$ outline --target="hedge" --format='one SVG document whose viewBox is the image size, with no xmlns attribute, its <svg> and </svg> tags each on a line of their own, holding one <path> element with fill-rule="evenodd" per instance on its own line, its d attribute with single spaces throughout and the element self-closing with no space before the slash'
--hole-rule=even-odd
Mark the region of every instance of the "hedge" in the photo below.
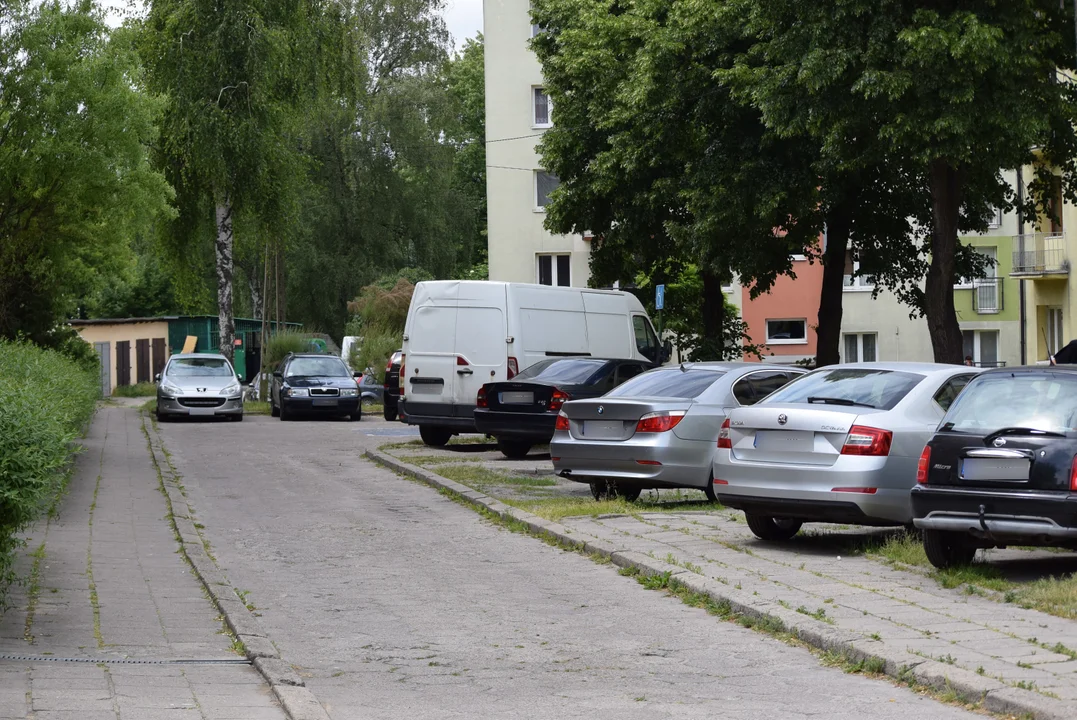
<svg viewBox="0 0 1077 720">
<path fill-rule="evenodd" d="M 15 578 L 14 565 L 17 549 L 25 543 L 18 535 L 44 513 L 63 488 L 71 456 L 78 449 L 73 443 L 86 426 L 93 413 L 99 392 L 99 380 L 95 371 L 54 350 L 47 350 L 23 341 L 0 340 L 0 612 L 7 607 L 7 591 Z"/>
</svg>

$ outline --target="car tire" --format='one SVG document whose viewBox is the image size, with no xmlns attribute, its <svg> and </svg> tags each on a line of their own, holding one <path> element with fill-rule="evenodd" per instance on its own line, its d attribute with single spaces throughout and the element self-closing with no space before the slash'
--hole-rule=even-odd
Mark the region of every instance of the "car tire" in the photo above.
<svg viewBox="0 0 1077 720">
<path fill-rule="evenodd" d="M 233 415 L 231 419 L 235 422 L 242 422 L 244 417 L 242 413 L 234 416 Z"/>
<path fill-rule="evenodd" d="M 445 428 L 424 425 L 420 425 L 420 435 L 424 444 L 431 447 L 442 447 L 446 445 L 452 436 L 452 432 Z"/>
<path fill-rule="evenodd" d="M 271 402 L 270 415 L 275 418 L 280 416 L 280 408 L 279 408 Z"/>
<path fill-rule="evenodd" d="M 361 407 L 357 407 L 356 411 L 348 415 L 349 421 L 360 421 L 362 417 L 362 412 Z"/>
<path fill-rule="evenodd" d="M 802 521 L 745 513 L 747 523 L 752 532 L 760 539 L 770 541 L 781 541 L 790 539 L 798 533 L 802 525 Z"/>
<path fill-rule="evenodd" d="M 625 485 L 621 483 L 617 483 L 616 488 L 617 496 L 623 499 L 627 502 L 634 502 L 641 496 L 642 488 Z"/>
<path fill-rule="evenodd" d="M 167 414 L 161 413 L 159 409 L 155 409 L 155 417 L 158 423 L 162 423 L 167 422 L 170 420 L 169 416 Z"/>
<path fill-rule="evenodd" d="M 638 499 L 642 491 L 641 488 L 625 485 L 612 480 L 600 480 L 591 482 L 589 484 L 592 496 L 596 501 L 613 500 L 619 497 L 629 502 L 633 502 Z"/>
<path fill-rule="evenodd" d="M 707 484 L 703 490 L 705 494 L 708 501 L 714 503 L 718 502 L 718 500 L 714 487 L 713 477 L 710 477 Z"/>
<path fill-rule="evenodd" d="M 392 422 L 397 420 L 398 414 L 396 408 L 391 408 L 386 405 L 383 409 L 383 417 L 385 421 Z"/>
<path fill-rule="evenodd" d="M 532 443 L 525 440 L 506 439 L 498 438 L 497 445 L 500 452 L 508 459 L 519 460 L 526 458 L 532 447 Z"/>
<path fill-rule="evenodd" d="M 292 412 L 287 411 L 286 407 L 282 403 L 279 409 L 278 414 L 281 421 L 288 421 L 292 420 Z"/>
<path fill-rule="evenodd" d="M 971 564 L 977 549 L 966 541 L 964 536 L 960 533 L 927 529 L 923 529 L 922 534 L 923 548 L 928 559 L 935 568 L 943 569 Z"/>
</svg>

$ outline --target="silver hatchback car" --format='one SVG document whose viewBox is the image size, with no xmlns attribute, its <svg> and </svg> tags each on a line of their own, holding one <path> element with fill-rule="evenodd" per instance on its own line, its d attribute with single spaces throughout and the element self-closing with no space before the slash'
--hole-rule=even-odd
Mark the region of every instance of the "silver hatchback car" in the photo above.
<svg viewBox="0 0 1077 720">
<path fill-rule="evenodd" d="M 653 369 L 632 378 L 600 398 L 566 402 L 560 412 L 550 450 L 555 471 L 564 478 L 589 484 L 595 499 L 617 495 L 631 501 L 637 498 L 643 488 L 694 488 L 704 491 L 711 500 L 715 499 L 710 472 L 718 431 L 729 410 L 745 405 L 751 405 L 807 371 L 799 368 L 743 362 L 705 362 Z"/>
<path fill-rule="evenodd" d="M 722 504 L 744 511 L 751 530 L 761 539 L 775 540 L 792 538 L 804 521 L 886 526 L 912 524 L 910 491 L 916 481 L 918 459 L 950 404 L 979 369 L 973 367 L 923 363 L 881 362 L 827 366 L 804 376 L 752 407 L 733 410 L 721 428 L 713 465 L 714 491 Z"/>
<path fill-rule="evenodd" d="M 182 416 L 224 416 L 240 422 L 243 418 L 242 385 L 232 366 L 225 356 L 217 354 L 194 353 L 172 355 L 163 372 L 157 378 L 157 407 L 155 413 L 159 422 Z"/>
</svg>

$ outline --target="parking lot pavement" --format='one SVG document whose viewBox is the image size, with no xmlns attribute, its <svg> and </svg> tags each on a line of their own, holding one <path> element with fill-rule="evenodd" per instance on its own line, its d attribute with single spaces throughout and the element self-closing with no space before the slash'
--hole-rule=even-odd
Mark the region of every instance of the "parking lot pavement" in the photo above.
<svg viewBox="0 0 1077 720">
<path fill-rule="evenodd" d="M 103 405 L 91 425 L 67 493 L 54 517 L 34 528 L 17 569 L 32 581 L 15 589 L 14 606 L 0 617 L 0 719 L 65 720 L 188 718 L 205 720 L 285 718 L 262 678 L 233 651 L 214 608 L 179 554 L 136 409 Z"/>
<path fill-rule="evenodd" d="M 169 423 L 159 430 L 219 566 L 259 614 L 262 627 L 333 718 L 712 718 L 806 717 L 941 718 L 974 717 L 969 713 L 891 684 L 821 666 L 813 655 L 644 589 L 615 570 L 498 527 L 429 488 L 373 465 L 361 456 L 365 448 L 389 442 L 381 431 L 397 431 L 382 420 L 283 422 L 253 416 L 243 423 Z"/>
<path fill-rule="evenodd" d="M 667 561 L 683 570 L 751 594 L 753 604 L 761 610 L 783 608 L 801 612 L 822 631 L 844 631 L 862 640 L 866 649 L 884 656 L 907 652 L 911 662 L 933 661 L 1063 701 L 1069 717 L 1077 717 L 1077 622 L 1022 608 L 963 588 L 945 589 L 925 574 L 903 570 L 854 554 L 868 530 L 861 528 L 824 533 L 821 525 L 785 543 L 768 543 L 755 538 L 737 512 L 714 513 L 646 513 L 636 516 L 565 518 L 562 523 L 580 535 L 604 540 L 620 548 Z M 1057 566 L 1073 571 L 1073 556 L 1055 555 Z M 993 562 L 1019 555 L 1022 551 L 992 551 Z"/>
</svg>

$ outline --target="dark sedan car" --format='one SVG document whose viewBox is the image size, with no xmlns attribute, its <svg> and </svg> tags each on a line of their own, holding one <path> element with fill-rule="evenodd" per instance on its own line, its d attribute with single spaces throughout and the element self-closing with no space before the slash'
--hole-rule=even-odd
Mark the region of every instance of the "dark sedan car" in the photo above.
<svg viewBox="0 0 1077 720">
<path fill-rule="evenodd" d="M 309 354 L 288 354 L 274 372 L 270 392 L 271 414 L 283 421 L 292 419 L 300 413 L 311 414 L 345 415 L 354 421 L 361 418 L 359 387 L 345 363 L 338 357 L 331 355 Z"/>
<path fill-rule="evenodd" d="M 932 439 L 926 445 L 918 463 L 917 484 L 912 491 L 914 525 L 922 530 L 925 553 L 934 566 L 942 568 L 969 563 L 978 549 L 1014 545 L 1055 546 L 1077 549 L 1077 367 L 1037 367 L 991 369 L 973 379 L 952 405 Z"/>
<path fill-rule="evenodd" d="M 400 365 L 402 353 L 398 350 L 392 354 L 386 366 L 383 387 L 383 416 L 386 421 L 393 421 L 397 419 L 400 393 L 399 383 Z"/>
<path fill-rule="evenodd" d="M 552 439 L 559 410 L 569 400 L 599 397 L 629 379 L 651 368 L 651 364 L 637 360 L 567 357 L 543 360 L 527 368 L 509 381 L 484 384 L 478 393 L 475 422 L 477 431 L 496 437 L 501 453 L 510 458 L 524 458 L 534 444 L 548 443 Z"/>
</svg>

